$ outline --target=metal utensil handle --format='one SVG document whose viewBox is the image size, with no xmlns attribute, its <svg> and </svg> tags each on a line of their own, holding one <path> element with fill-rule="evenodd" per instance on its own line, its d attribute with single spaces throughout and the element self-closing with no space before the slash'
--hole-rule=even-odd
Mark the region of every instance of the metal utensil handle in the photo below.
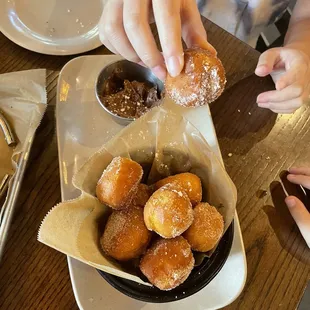
<svg viewBox="0 0 310 310">
<path fill-rule="evenodd" d="M 11 128 L 2 111 L 0 109 L 0 126 L 4 134 L 5 139 L 8 145 L 10 146 L 14 146 L 16 145 L 16 141 L 13 133 Z"/>
<path fill-rule="evenodd" d="M 0 184 L 0 200 L 2 200 L 2 199 L 7 192 L 9 185 L 9 183 L 12 177 L 12 175 L 6 174 Z M 2 220 L 4 212 L 5 212 L 6 201 L 6 199 L 4 203 L 1 207 L 0 205 L 0 228 L 1 226 Z"/>
<path fill-rule="evenodd" d="M 9 182 L 12 176 L 8 174 L 6 174 L 0 184 L 0 200 L 3 197 L 6 192 L 8 188 Z"/>
<path fill-rule="evenodd" d="M 24 173 L 26 166 L 26 161 L 23 153 L 21 153 L 17 164 L 18 168 L 16 171 L 12 181 L 13 181 L 7 192 L 7 198 L 4 206 L 1 212 L 0 235 L 0 263 L 3 254 L 5 243 L 7 239 L 8 235 L 8 229 L 13 218 L 14 209 L 18 195 L 21 185 L 21 177 Z M 31 148 L 32 138 L 28 143 L 27 152 Z"/>
</svg>

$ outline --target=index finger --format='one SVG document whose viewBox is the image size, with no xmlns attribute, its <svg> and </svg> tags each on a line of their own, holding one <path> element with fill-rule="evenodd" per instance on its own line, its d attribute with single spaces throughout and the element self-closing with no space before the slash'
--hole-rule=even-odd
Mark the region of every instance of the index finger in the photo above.
<svg viewBox="0 0 310 310">
<path fill-rule="evenodd" d="M 124 3 L 124 9 L 123 13 L 124 27 L 127 35 L 132 45 L 142 62 L 150 68 L 161 76 L 165 75 L 165 71 L 163 58 L 157 47 L 156 43 L 150 28 L 148 20 L 149 17 L 150 1 L 144 0 L 125 0 Z"/>
<path fill-rule="evenodd" d="M 304 167 L 292 167 L 288 169 L 289 172 L 293 174 L 305 175 L 310 176 L 310 168 Z"/>
<path fill-rule="evenodd" d="M 300 185 L 308 189 L 310 189 L 310 176 L 294 174 L 289 174 L 287 177 L 287 178 L 290 182 L 295 184 Z"/>
<path fill-rule="evenodd" d="M 275 65 L 278 61 L 280 57 L 280 51 L 278 48 L 274 48 L 266 51 L 260 55 L 259 60 L 257 66 L 255 70 L 255 74 L 261 77 L 265 77 L 271 73 Z"/>
<path fill-rule="evenodd" d="M 181 19 L 181 4 L 180 0 L 166 1 L 168 0 L 153 0 L 153 7 L 154 15 L 158 31 L 160 41 L 163 53 L 165 58 L 168 71 L 170 75 L 174 77 L 178 75 L 183 68 L 184 62 L 183 48 L 182 44 Z"/>
</svg>

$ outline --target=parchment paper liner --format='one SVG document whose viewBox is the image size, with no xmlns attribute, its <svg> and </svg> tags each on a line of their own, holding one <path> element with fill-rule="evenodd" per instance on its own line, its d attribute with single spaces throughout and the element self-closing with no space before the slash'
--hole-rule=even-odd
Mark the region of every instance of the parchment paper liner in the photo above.
<svg viewBox="0 0 310 310">
<path fill-rule="evenodd" d="M 39 125 L 45 112 L 47 106 L 46 85 L 46 69 L 37 69 L 31 70 L 7 73 L 0 75 L 0 108 L 10 125 L 17 140 L 17 146 L 13 149 L 7 145 L 1 130 L 0 135 L 0 181 L 6 173 L 14 176 L 10 181 L 7 198 L 3 205 L 7 205 L 8 198 L 11 194 L 12 185 L 15 180 L 15 174 L 21 155 L 24 151 L 23 160 L 28 159 L 29 146 L 32 142 L 35 132 Z M 0 235 L 6 230 L 9 225 L 12 212 L 7 208 L 13 208 L 11 205 L 1 208 L 0 216 L 3 220 Z M 0 257 L 2 241 L 0 236 Z M 7 213 L 6 218 L 3 214 Z"/>
<path fill-rule="evenodd" d="M 95 195 L 96 184 L 103 171 L 115 156 L 129 157 L 145 166 L 151 167 L 147 181 L 148 185 L 159 179 L 172 174 L 189 171 L 196 174 L 201 178 L 204 190 L 203 197 L 211 204 L 218 207 L 225 220 L 225 232 L 233 219 L 236 203 L 236 189 L 221 163 L 197 129 L 179 113 L 177 108 L 170 102 L 165 102 L 162 106 L 154 109 L 124 129 L 107 143 L 86 162 L 73 178 L 73 183 L 75 187 L 81 190 L 81 194 L 77 199 L 61 203 L 54 207 L 47 215 L 41 225 L 38 236 L 39 241 L 89 265 L 104 271 L 130 280 L 149 285 L 141 280 L 136 274 L 130 273 L 121 266 L 110 259 L 105 257 L 100 248 L 99 241 L 99 231 L 98 226 L 101 219 L 107 217 L 109 213 L 109 208 L 99 203 Z"/>
</svg>

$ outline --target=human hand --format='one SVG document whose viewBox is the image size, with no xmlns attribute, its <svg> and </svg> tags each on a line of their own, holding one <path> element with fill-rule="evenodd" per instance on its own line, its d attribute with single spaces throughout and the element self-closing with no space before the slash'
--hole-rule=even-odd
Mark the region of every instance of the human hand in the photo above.
<svg viewBox="0 0 310 310">
<path fill-rule="evenodd" d="M 170 76 L 177 76 L 183 68 L 184 60 L 182 42 L 182 37 L 188 47 L 198 46 L 209 50 L 216 54 L 215 49 L 208 43 L 206 33 L 201 20 L 199 11 L 195 0 L 175 0 L 171 1 L 161 0 L 108 0 L 104 8 L 102 16 L 99 24 L 99 32 L 102 43 L 115 54 L 119 54 L 128 60 L 142 64 L 152 69 L 153 73 L 163 80 L 166 78 L 166 65 Z M 149 25 L 153 15 L 156 22 L 160 41 L 162 49 L 162 54 L 157 48 L 156 43 Z"/>
<path fill-rule="evenodd" d="M 310 214 L 305 205 L 301 201 L 301 200 L 294 196 L 288 196 L 285 200 L 289 210 L 309 248 L 310 248 Z M 306 189 L 310 190 L 310 168 L 290 168 L 289 171 L 290 174 L 287 177 L 288 181 L 295 184 L 303 186 Z"/>
<path fill-rule="evenodd" d="M 257 103 L 259 107 L 267 108 L 276 113 L 286 114 L 294 112 L 304 104 L 308 102 L 310 98 L 310 57 L 296 49 L 285 47 L 280 48 L 275 48 L 265 51 L 260 57 L 255 72 L 257 76 L 264 77 L 270 74 L 272 77 L 275 83 L 276 90 L 263 93 L 257 97 Z"/>
</svg>

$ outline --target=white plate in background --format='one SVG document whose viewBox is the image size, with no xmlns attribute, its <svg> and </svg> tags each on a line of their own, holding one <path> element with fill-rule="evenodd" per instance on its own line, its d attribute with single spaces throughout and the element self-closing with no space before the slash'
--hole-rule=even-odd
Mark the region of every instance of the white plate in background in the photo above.
<svg viewBox="0 0 310 310">
<path fill-rule="evenodd" d="M 98 22 L 102 12 L 103 0 L 78 0 L 9 0 L 0 0 L 0 31 L 12 41 L 17 44 L 27 49 L 44 54 L 57 55 L 67 55 L 76 54 L 88 51 L 98 47 L 101 45 L 98 32 Z"/>
<path fill-rule="evenodd" d="M 98 103 L 95 96 L 95 82 L 99 73 L 105 65 L 120 58 L 118 56 L 85 56 L 76 58 L 66 64 L 59 76 L 58 84 L 56 114 L 61 186 L 62 200 L 67 200 L 75 198 L 79 195 L 79 191 L 72 186 L 72 176 L 86 160 L 104 144 L 123 128 L 114 122 Z M 234 238 L 230 254 L 224 266 L 214 279 L 204 288 L 194 295 L 180 301 L 163 304 L 144 303 L 133 299 L 122 294 L 106 282 L 95 269 L 68 256 L 68 263 L 73 290 L 79 308 L 85 310 L 122 310 L 126 309 L 131 310 L 196 310 L 219 309 L 233 302 L 240 294 L 245 284 L 247 271 L 245 253 L 237 212 L 234 221 Z M 184 109 L 184 116 L 195 125 L 205 138 L 214 151 L 222 159 L 209 108 L 205 106 L 197 109 Z"/>
</svg>

